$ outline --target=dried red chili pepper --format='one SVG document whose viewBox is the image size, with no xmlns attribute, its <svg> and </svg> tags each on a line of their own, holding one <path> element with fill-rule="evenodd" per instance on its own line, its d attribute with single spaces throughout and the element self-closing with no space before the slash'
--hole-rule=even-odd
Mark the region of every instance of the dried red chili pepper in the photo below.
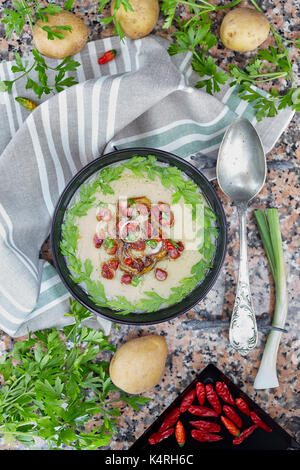
<svg viewBox="0 0 300 470">
<path fill-rule="evenodd" d="M 227 403 L 232 404 L 230 405 L 235 405 L 235 402 L 227 386 L 224 382 L 216 382 L 216 391 L 219 396 Z"/>
<path fill-rule="evenodd" d="M 174 428 L 170 428 L 162 431 L 159 431 L 151 435 L 148 439 L 149 444 L 153 445 L 158 443 L 172 435 L 174 432 Z"/>
<path fill-rule="evenodd" d="M 221 412 L 221 405 L 217 395 L 212 385 L 210 384 L 206 384 L 208 385 L 205 385 L 206 398 L 217 413 L 218 414 L 222 413 Z"/>
<path fill-rule="evenodd" d="M 213 442 L 218 441 L 223 439 L 220 435 L 212 433 L 200 431 L 201 430 L 192 430 L 191 432 L 191 436 L 196 440 L 202 442 Z"/>
<path fill-rule="evenodd" d="M 180 447 L 184 446 L 185 442 L 185 430 L 183 425 L 181 421 L 177 421 L 175 429 L 175 436 L 176 440 Z"/>
<path fill-rule="evenodd" d="M 241 398 L 237 398 L 235 401 L 236 405 L 240 411 L 241 411 L 245 414 L 249 416 L 250 416 L 250 411 L 248 406 L 246 402 Z"/>
<path fill-rule="evenodd" d="M 223 411 L 228 418 L 232 421 L 233 421 L 240 429 L 242 425 L 242 421 L 240 417 L 232 407 L 228 405 L 224 405 L 223 407 Z"/>
<path fill-rule="evenodd" d="M 255 424 L 262 429 L 268 432 L 272 432 L 272 430 L 268 425 L 264 423 L 261 419 L 255 412 L 251 411 L 250 414 L 250 416 L 254 424 Z"/>
<path fill-rule="evenodd" d="M 167 414 L 167 415 L 164 419 L 159 429 L 159 431 L 162 431 L 174 426 L 178 419 L 180 415 L 180 411 L 179 408 L 174 408 L 171 412 Z"/>
<path fill-rule="evenodd" d="M 202 431 L 207 432 L 211 432 L 216 433 L 220 432 L 221 428 L 219 424 L 213 422 L 201 420 L 196 420 L 198 421 L 190 421 L 189 423 L 193 426 Z"/>
<path fill-rule="evenodd" d="M 232 435 L 237 437 L 240 435 L 240 431 L 237 427 L 232 421 L 227 418 L 223 416 L 220 417 L 222 422 L 227 429 Z"/>
<path fill-rule="evenodd" d="M 195 398 L 196 394 L 196 390 L 194 389 L 185 395 L 181 402 L 180 407 L 180 412 L 182 413 L 188 410 L 189 408 L 192 404 Z"/>
<path fill-rule="evenodd" d="M 197 382 L 196 385 L 196 393 L 198 400 L 199 404 L 202 405 L 204 404 L 205 400 L 205 387 L 203 383 L 201 382 Z"/>
<path fill-rule="evenodd" d="M 214 410 L 210 408 L 202 406 L 191 406 L 188 410 L 191 414 L 204 417 L 218 417 L 218 413 Z"/>
<path fill-rule="evenodd" d="M 106 52 L 98 59 L 98 64 L 101 65 L 106 63 L 114 59 L 116 55 L 116 50 L 110 50 Z"/>
<path fill-rule="evenodd" d="M 247 428 L 243 431 L 242 432 L 239 437 L 234 438 L 232 442 L 234 445 L 238 445 L 242 443 L 245 439 L 249 437 L 257 427 L 256 425 L 253 425 Z"/>
</svg>

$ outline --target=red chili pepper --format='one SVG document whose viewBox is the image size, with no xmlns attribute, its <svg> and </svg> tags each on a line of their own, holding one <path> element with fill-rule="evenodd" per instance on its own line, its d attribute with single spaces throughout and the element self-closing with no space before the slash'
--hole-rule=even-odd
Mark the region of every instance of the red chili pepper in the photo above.
<svg viewBox="0 0 300 470">
<path fill-rule="evenodd" d="M 252 426 L 247 428 L 241 433 L 239 437 L 234 438 L 232 442 L 234 445 L 238 445 L 242 443 L 245 439 L 249 437 L 257 427 L 256 425 L 252 425 Z"/>
<path fill-rule="evenodd" d="M 144 251 L 146 248 L 146 243 L 144 241 L 140 240 L 139 241 L 132 243 L 131 246 L 132 249 L 138 251 Z"/>
<path fill-rule="evenodd" d="M 246 402 L 241 398 L 237 398 L 235 401 L 236 404 L 239 410 L 243 412 L 245 414 L 249 416 L 250 416 L 250 411 L 248 406 Z"/>
<path fill-rule="evenodd" d="M 216 391 L 219 396 L 227 403 L 232 404 L 230 405 L 235 405 L 235 402 L 227 386 L 224 382 L 216 382 Z"/>
<path fill-rule="evenodd" d="M 180 411 L 179 408 L 174 408 L 171 412 L 167 414 L 167 415 L 164 419 L 159 429 L 159 431 L 163 431 L 169 428 L 174 426 L 178 419 L 180 415 Z"/>
<path fill-rule="evenodd" d="M 155 278 L 160 281 L 164 281 L 167 278 L 168 274 L 166 271 L 159 268 L 156 268 L 155 271 Z"/>
<path fill-rule="evenodd" d="M 132 276 L 131 274 L 123 274 L 121 280 L 121 284 L 125 284 L 127 285 L 131 284 Z"/>
<path fill-rule="evenodd" d="M 227 429 L 232 435 L 237 437 L 240 435 L 240 431 L 234 423 L 227 418 L 223 416 L 221 416 L 221 420 L 224 425 Z"/>
<path fill-rule="evenodd" d="M 170 249 L 169 254 L 170 258 L 175 259 L 176 259 L 181 256 L 179 251 L 175 248 L 171 250 Z"/>
<path fill-rule="evenodd" d="M 224 405 L 223 407 L 223 411 L 228 418 L 232 421 L 233 421 L 240 429 L 242 425 L 242 421 L 240 417 L 232 407 L 228 405 Z"/>
<path fill-rule="evenodd" d="M 254 424 L 266 431 L 268 432 L 272 432 L 272 430 L 268 425 L 264 423 L 261 419 L 255 412 L 251 411 L 250 414 L 250 416 Z"/>
<path fill-rule="evenodd" d="M 101 65 L 106 63 L 114 59 L 116 55 L 116 50 L 110 50 L 106 52 L 98 59 L 98 64 Z"/>
<path fill-rule="evenodd" d="M 110 268 L 107 262 L 104 262 L 101 269 L 101 274 L 103 278 L 110 280 L 114 278 L 114 270 Z"/>
<path fill-rule="evenodd" d="M 112 259 L 107 262 L 109 263 L 107 263 L 110 269 L 117 270 L 119 265 L 119 260 L 115 258 L 112 258 Z"/>
<path fill-rule="evenodd" d="M 149 444 L 153 445 L 158 443 L 172 435 L 174 432 L 174 428 L 170 428 L 162 431 L 159 431 L 151 435 L 148 439 Z"/>
<path fill-rule="evenodd" d="M 218 413 L 210 408 L 201 406 L 191 406 L 188 410 L 191 414 L 204 417 L 218 417 Z"/>
<path fill-rule="evenodd" d="M 96 234 L 95 234 L 93 238 L 93 240 L 95 248 L 99 248 L 101 247 L 103 243 L 103 239 L 101 238 Z"/>
<path fill-rule="evenodd" d="M 178 248 L 179 251 L 183 251 L 184 249 L 184 244 L 180 241 L 177 242 Z"/>
<path fill-rule="evenodd" d="M 204 404 L 205 400 L 205 387 L 203 383 L 201 382 L 197 382 L 196 385 L 196 393 L 198 400 L 199 404 L 202 405 Z"/>
<path fill-rule="evenodd" d="M 192 404 L 195 398 L 196 394 L 196 390 L 194 389 L 187 393 L 186 395 L 182 400 L 180 406 L 180 412 L 182 413 L 188 410 Z"/>
<path fill-rule="evenodd" d="M 167 239 L 165 242 L 167 250 L 170 251 L 174 249 L 175 248 L 172 242 L 170 241 L 172 240 Z"/>
<path fill-rule="evenodd" d="M 206 397 L 209 402 L 213 408 L 214 408 L 218 415 L 219 414 L 221 413 L 221 405 L 217 395 L 212 385 L 210 384 L 206 384 L 205 387 Z"/>
<path fill-rule="evenodd" d="M 207 432 L 211 432 L 216 433 L 220 432 L 221 428 L 219 424 L 212 422 L 202 420 L 198 420 L 196 421 L 190 421 L 189 423 L 193 426 L 202 431 Z"/>
<path fill-rule="evenodd" d="M 175 436 L 176 440 L 180 447 L 184 446 L 185 442 L 185 432 L 184 427 L 181 421 L 177 421 L 175 429 Z"/>
<path fill-rule="evenodd" d="M 220 435 L 212 433 L 200 431 L 201 430 L 192 430 L 191 432 L 191 436 L 196 440 L 202 442 L 213 442 L 218 441 L 223 439 Z"/>
</svg>

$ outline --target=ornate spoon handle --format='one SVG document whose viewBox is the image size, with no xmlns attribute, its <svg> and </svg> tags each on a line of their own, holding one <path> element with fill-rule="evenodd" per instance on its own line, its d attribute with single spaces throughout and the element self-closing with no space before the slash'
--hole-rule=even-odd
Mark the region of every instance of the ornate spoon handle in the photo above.
<svg viewBox="0 0 300 470">
<path fill-rule="evenodd" d="M 241 204 L 237 206 L 239 215 L 240 222 L 239 226 L 240 230 L 240 248 L 239 271 L 239 278 L 235 301 L 230 323 L 229 336 L 231 346 L 235 349 L 239 351 L 241 355 L 245 356 L 257 345 L 257 328 L 255 315 L 252 303 L 251 294 L 249 283 L 248 271 L 247 248 L 246 206 Z"/>
</svg>

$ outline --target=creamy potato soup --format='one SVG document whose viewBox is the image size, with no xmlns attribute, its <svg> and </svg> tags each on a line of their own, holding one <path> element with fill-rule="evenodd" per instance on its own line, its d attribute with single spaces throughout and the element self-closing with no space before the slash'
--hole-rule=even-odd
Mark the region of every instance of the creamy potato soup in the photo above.
<svg viewBox="0 0 300 470">
<path fill-rule="evenodd" d="M 216 234 L 213 223 L 214 215 L 198 187 L 177 168 L 159 164 L 154 157 L 136 157 L 122 164 L 107 167 L 88 181 L 75 195 L 67 213 L 63 229 L 62 251 L 66 255 L 73 280 L 81 284 L 97 304 L 119 310 L 123 313 L 153 311 L 180 301 L 203 280 L 208 264 L 206 247 L 210 247 L 211 257 L 214 250 L 214 242 Z M 209 239 L 206 232 L 206 224 L 210 229 Z M 72 244 L 72 255 L 68 248 L 68 244 Z"/>
</svg>

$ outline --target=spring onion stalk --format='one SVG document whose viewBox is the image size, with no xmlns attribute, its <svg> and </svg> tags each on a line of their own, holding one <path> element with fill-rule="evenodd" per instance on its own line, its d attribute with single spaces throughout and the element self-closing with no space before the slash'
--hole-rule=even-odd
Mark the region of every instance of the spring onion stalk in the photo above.
<svg viewBox="0 0 300 470">
<path fill-rule="evenodd" d="M 272 208 L 267 210 L 267 217 L 262 209 L 254 211 L 259 232 L 275 283 L 275 292 L 276 298 L 275 309 L 272 323 L 272 327 L 277 328 L 284 329 L 285 325 L 288 308 L 288 296 L 285 265 L 283 251 L 281 234 L 278 213 L 277 209 Z M 264 389 L 278 387 L 279 385 L 276 366 L 277 360 L 277 355 L 281 337 L 282 331 L 273 329 L 269 333 L 260 365 L 254 384 L 254 389 Z"/>
</svg>

